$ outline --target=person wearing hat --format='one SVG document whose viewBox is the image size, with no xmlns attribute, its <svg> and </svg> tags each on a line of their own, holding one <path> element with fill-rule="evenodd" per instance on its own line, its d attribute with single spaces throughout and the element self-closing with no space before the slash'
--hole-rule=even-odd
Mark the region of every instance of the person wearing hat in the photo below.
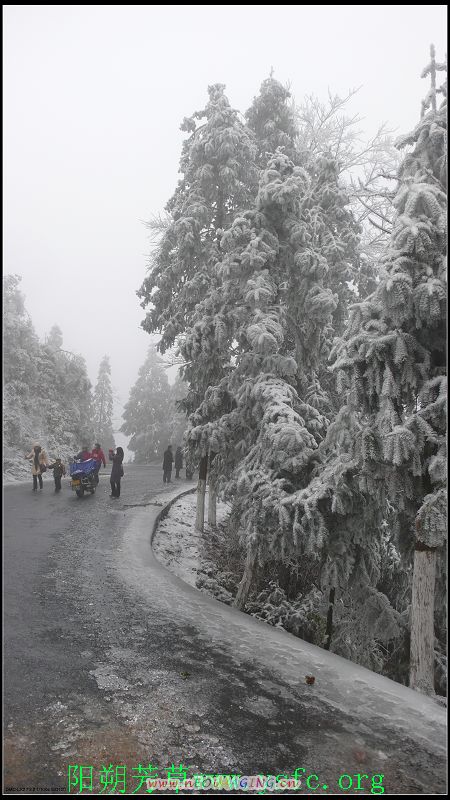
<svg viewBox="0 0 450 800">
<path fill-rule="evenodd" d="M 29 454 L 25 456 L 26 459 L 32 461 L 33 491 L 37 491 L 38 480 L 40 489 L 41 491 L 43 488 L 43 484 L 42 475 L 46 470 L 48 466 L 48 458 L 45 450 L 41 447 L 40 443 L 36 441 L 33 445 L 33 448 Z"/>
</svg>

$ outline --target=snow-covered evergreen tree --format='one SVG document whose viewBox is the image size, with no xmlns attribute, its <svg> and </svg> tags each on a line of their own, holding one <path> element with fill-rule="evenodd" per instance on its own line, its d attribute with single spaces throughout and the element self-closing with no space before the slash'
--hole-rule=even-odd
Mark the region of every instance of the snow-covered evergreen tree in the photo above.
<svg viewBox="0 0 450 800">
<path fill-rule="evenodd" d="M 85 445 L 89 446 L 93 439 L 93 420 L 91 384 L 88 377 L 85 360 L 80 356 L 56 349 L 48 342 L 40 347 L 37 362 L 40 377 L 36 391 L 36 409 L 44 429 L 48 449 L 51 454 L 66 458 L 77 452 Z"/>
<path fill-rule="evenodd" d="M 251 160 L 241 178 L 246 184 L 238 198 L 238 202 L 228 203 L 229 213 L 226 223 L 217 233 L 216 262 L 211 266 L 207 296 L 200 297 L 191 317 L 191 321 L 180 349 L 185 361 L 182 372 L 190 387 L 185 406 L 190 411 L 196 410 L 204 398 L 204 394 L 210 387 L 218 384 L 223 375 L 233 369 L 236 356 L 236 343 L 233 339 L 234 329 L 223 295 L 223 279 L 219 266 L 222 255 L 221 236 L 227 229 L 235 216 L 248 207 L 258 190 L 259 173 L 278 146 L 282 145 L 289 155 L 295 156 L 295 128 L 292 109 L 288 106 L 289 92 L 278 82 L 271 77 L 263 83 L 259 94 L 246 114 L 248 126 L 245 136 L 247 155 L 256 160 L 255 167 Z M 202 455 L 207 455 L 207 442 Z M 254 146 L 250 151 L 249 140 Z"/>
<path fill-rule="evenodd" d="M 323 343 L 314 376 L 309 375 L 311 396 L 325 395 L 318 387 L 326 387 L 327 405 L 329 411 L 330 394 L 336 395 L 327 362 L 332 338 L 342 332 L 349 302 L 356 300 L 355 289 L 351 286 L 357 282 L 359 271 L 358 247 L 360 230 L 349 208 L 349 200 L 340 177 L 340 163 L 331 153 L 333 141 L 329 141 L 327 150 L 326 138 L 318 152 L 313 155 L 307 152 L 297 127 L 295 107 L 289 102 L 290 92 L 272 77 L 262 83 L 259 94 L 246 114 L 249 128 L 253 131 L 258 148 L 258 161 L 262 168 L 266 166 L 268 158 L 279 146 L 294 164 L 305 166 L 310 176 L 309 199 L 304 198 L 303 213 L 309 215 L 308 223 L 314 231 L 314 245 L 316 257 L 321 256 L 324 285 L 337 296 L 338 302 L 328 329 L 328 336 L 323 336 Z M 299 340 L 298 333 L 301 327 L 297 298 L 303 291 L 301 272 L 299 270 L 294 279 L 290 279 L 285 303 L 292 340 L 293 356 Z M 298 385 L 299 391 L 304 394 L 308 387 Z M 304 340 L 304 350 L 309 351 L 308 343 Z M 302 364 L 304 359 L 304 354 L 299 356 Z"/>
<path fill-rule="evenodd" d="M 391 602 L 391 597 L 384 592 L 382 562 L 386 536 L 386 520 L 392 516 L 382 480 L 377 473 L 366 474 L 364 458 L 368 426 L 363 424 L 359 415 L 344 405 L 328 426 L 325 438 L 318 447 L 314 465 L 307 484 L 298 485 L 285 504 L 294 516 L 294 529 L 298 538 L 302 543 L 302 555 L 317 553 L 320 559 L 318 579 L 321 589 L 329 595 L 329 625 L 327 646 L 334 651 L 373 669 L 382 668 L 384 651 L 402 636 L 404 621 L 401 614 L 405 607 Z"/>
<path fill-rule="evenodd" d="M 36 435 L 32 423 L 33 397 L 33 388 L 36 384 L 38 375 L 36 361 L 38 349 L 38 340 L 31 321 L 25 309 L 24 297 L 19 288 L 21 278 L 17 275 L 6 275 L 3 280 L 3 357 L 4 361 L 3 380 L 3 424 L 4 470 L 12 470 L 14 460 L 17 459 L 17 449 L 24 450 Z"/>
<path fill-rule="evenodd" d="M 58 325 L 54 325 L 51 329 L 46 342 L 50 347 L 55 350 L 61 350 L 63 342 L 63 337 L 61 329 Z"/>
<path fill-rule="evenodd" d="M 183 411 L 183 401 L 185 400 L 187 392 L 187 385 L 182 379 L 179 371 L 178 371 L 173 384 L 170 388 L 172 413 L 170 439 L 173 445 L 174 449 L 178 446 L 184 446 L 185 433 L 188 426 L 187 414 Z"/>
<path fill-rule="evenodd" d="M 66 459 L 92 440 L 91 386 L 87 374 L 85 362 L 82 358 L 62 350 L 62 332 L 54 325 L 46 343 L 40 343 L 25 308 L 24 298 L 19 288 L 20 276 L 5 276 L 4 282 L 4 469 L 8 474 L 16 476 L 28 470 L 22 454 L 28 451 L 34 439 L 39 438 L 51 456 Z"/>
<path fill-rule="evenodd" d="M 289 90 L 276 80 L 271 76 L 262 83 L 259 94 L 255 99 L 245 115 L 249 130 L 253 132 L 257 149 L 256 161 L 260 169 L 264 169 L 269 159 L 280 146 L 294 164 L 299 164 L 300 158 L 296 143 L 298 132 L 295 119 L 295 110 L 289 102 L 291 96 Z"/>
<path fill-rule="evenodd" d="M 297 263 L 289 274 L 285 301 L 292 353 L 300 366 L 297 378 L 297 389 L 300 395 L 311 401 L 314 406 L 328 415 L 337 412 L 342 402 L 328 364 L 328 359 L 334 337 L 342 333 L 348 312 L 348 305 L 355 297 L 353 286 L 358 274 L 359 265 L 358 248 L 360 230 L 349 207 L 349 199 L 339 178 L 339 166 L 333 157 L 320 156 L 315 163 L 310 161 L 308 166 L 309 190 L 302 203 L 302 212 L 306 234 L 302 250 L 297 256 Z M 325 290 L 332 293 L 335 300 L 333 311 L 326 323 L 319 317 L 314 325 L 305 313 L 303 303 L 309 303 L 310 281 L 315 275 Z"/>
<path fill-rule="evenodd" d="M 296 128 L 287 90 L 270 77 L 247 113 L 247 130 L 228 105 L 221 86 L 211 87 L 209 107 L 184 123 L 192 133 L 183 148 L 180 185 L 169 204 L 150 272 L 139 293 L 145 307 L 153 305 L 143 325 L 149 332 L 162 331 L 161 351 L 177 344 L 184 363 L 182 372 L 188 386 L 183 408 L 192 413 L 188 441 L 197 458 L 215 454 L 210 473 L 213 488 L 219 486 L 232 503 L 232 517 L 238 524 L 248 560 L 236 600 L 241 607 L 253 587 L 252 603 L 263 603 L 272 620 L 286 619 L 289 629 L 370 667 L 404 680 L 404 656 L 409 635 L 408 594 L 412 565 L 400 559 L 400 545 L 411 540 L 411 522 L 429 531 L 442 525 L 443 471 L 442 373 L 427 370 L 435 358 L 441 364 L 439 314 L 442 270 L 425 249 L 417 250 L 431 220 L 440 229 L 442 211 L 424 211 L 412 192 L 415 181 L 435 187 L 435 201 L 441 204 L 443 187 L 442 132 L 432 90 L 427 102 L 432 108 L 407 144 L 414 148 L 405 160 L 401 180 L 407 196 L 399 205 L 392 240 L 400 254 L 398 263 L 391 243 L 380 281 L 373 258 L 389 232 L 391 195 L 377 179 L 377 169 L 391 163 L 388 140 L 377 137 L 369 148 L 370 164 L 349 139 L 343 152 L 351 161 L 342 165 L 339 126 L 332 128 L 333 148 L 327 147 L 327 131 L 319 130 L 319 150 L 306 147 Z M 421 312 L 402 316 L 401 303 L 410 290 L 409 309 L 415 304 L 417 266 L 413 265 L 411 286 L 400 277 L 414 260 L 432 272 L 422 280 Z M 359 244 L 361 231 L 354 213 L 356 201 L 382 225 L 379 239 L 368 248 Z M 414 449 L 400 449 L 413 440 L 398 427 L 421 436 L 421 471 L 435 481 L 425 492 L 408 460 Z M 435 615 L 440 669 L 444 665 L 442 630 L 445 624 L 439 600 Z M 327 360 L 335 336 L 339 336 L 336 384 Z M 342 170 L 349 170 L 368 167 L 362 182 L 342 182 Z M 438 548 L 438 591 L 442 594 L 443 559 Z M 389 348 L 393 333 L 400 343 L 390 359 Z M 393 385 L 399 382 L 408 386 L 393 396 Z M 348 308 L 356 299 L 365 301 L 352 308 L 348 326 Z"/>
<path fill-rule="evenodd" d="M 296 394 L 299 379 L 306 384 L 321 347 L 321 334 L 331 319 L 338 300 L 323 283 L 325 271 L 310 221 L 310 177 L 278 150 L 262 175 L 254 209 L 239 216 L 222 238 L 224 257 L 219 268 L 222 285 L 223 311 L 234 342 L 235 366 L 217 386 L 208 390 L 205 401 L 193 419 L 196 424 L 189 434 L 201 451 L 206 441 L 218 454 L 213 465 L 222 479 L 228 478 L 226 489 L 241 508 L 242 533 L 247 546 L 248 560 L 238 599 L 241 604 L 247 595 L 256 561 L 274 557 L 282 560 L 288 551 L 292 552 L 292 534 L 288 532 L 289 514 L 283 509 L 283 499 L 292 489 L 292 474 L 305 476 L 310 468 L 310 460 L 326 430 L 327 420 L 317 409 Z M 303 291 L 297 293 L 296 319 L 300 321 L 294 333 L 295 345 L 293 353 L 285 339 L 291 323 L 285 311 L 295 302 L 288 297 L 300 275 Z"/>
<path fill-rule="evenodd" d="M 71 397 L 71 402 L 66 405 L 72 414 L 73 412 L 73 419 L 77 421 L 75 427 L 76 440 L 79 447 L 94 441 L 94 433 L 92 399 L 92 385 L 88 377 L 86 363 L 84 357 L 77 355 L 73 355 L 68 364 L 65 393 L 67 397 Z"/>
<path fill-rule="evenodd" d="M 142 306 L 152 305 L 142 326 L 149 332 L 161 331 L 162 336 L 158 346 L 161 353 L 176 343 L 184 362 L 181 373 L 190 388 L 184 400 L 184 411 L 192 411 L 198 407 L 208 386 L 217 383 L 230 361 L 229 348 L 217 347 L 214 324 L 216 319 L 223 335 L 223 320 L 217 318 L 218 302 L 220 307 L 220 282 L 216 268 L 221 253 L 220 236 L 229 226 L 235 214 L 250 201 L 257 181 L 256 150 L 251 133 L 228 102 L 222 83 L 208 87 L 209 101 L 206 108 L 183 121 L 182 129 L 190 134 L 183 146 L 180 169 L 183 176 L 174 195 L 166 207 L 169 217 L 151 262 L 151 271 L 138 294 L 143 299 Z"/>
<path fill-rule="evenodd" d="M 234 367 L 216 387 L 211 387 L 194 420 L 190 436 L 202 453 L 207 445 L 219 453 L 212 470 L 237 510 L 247 548 L 247 565 L 236 602 L 243 605 L 258 566 L 271 561 L 298 571 L 299 561 L 316 557 L 315 581 L 320 580 L 323 592 L 346 586 L 351 576 L 354 580 L 353 592 L 348 594 L 347 607 L 364 597 L 367 620 L 384 614 L 377 645 L 371 629 L 374 652 L 398 634 L 401 621 L 377 586 L 380 543 L 361 538 L 361 510 L 368 508 L 367 525 L 383 522 L 378 509 L 361 491 L 355 478 L 359 462 L 340 464 L 340 497 L 334 497 L 334 510 L 340 509 L 339 523 L 347 522 L 349 546 L 343 549 L 331 508 L 328 518 L 322 511 L 335 487 L 336 476 L 331 469 L 325 481 L 323 471 L 331 444 L 325 438 L 340 398 L 334 389 L 326 363 L 334 330 L 342 330 L 349 295 L 348 284 L 355 264 L 358 229 L 346 207 L 348 200 L 339 184 L 333 163 L 321 158 L 312 173 L 297 169 L 279 152 L 263 175 L 255 211 L 240 215 L 221 242 L 227 253 L 219 268 L 222 280 L 222 314 L 228 321 L 228 340 L 233 340 Z M 366 634 L 345 653 L 357 650 L 364 664 Z M 350 481 L 357 501 L 349 505 L 346 495 L 351 495 Z"/>
<path fill-rule="evenodd" d="M 147 463 L 162 458 L 164 450 L 171 441 L 173 412 L 173 402 L 167 376 L 162 362 L 157 353 L 155 348 L 152 344 L 149 348 L 146 359 L 139 371 L 138 379 L 130 392 L 129 399 L 125 406 L 123 414 L 124 422 L 120 430 L 131 437 L 128 448 L 135 453 L 135 463 Z"/>
<path fill-rule="evenodd" d="M 166 207 L 168 218 L 161 238 L 151 258 L 149 274 L 138 293 L 142 300 L 141 306 L 150 308 L 142 325 L 149 333 L 162 332 L 158 349 L 163 353 L 175 344 L 193 322 L 193 313 L 196 305 L 210 293 L 214 266 L 220 257 L 220 232 L 229 226 L 235 213 L 248 203 L 255 174 L 255 148 L 251 136 L 226 98 L 223 84 L 216 84 L 208 88 L 209 100 L 205 108 L 184 120 L 181 129 L 189 134 L 184 143 L 180 164 L 181 179 L 173 196 Z"/>
<path fill-rule="evenodd" d="M 446 528 L 446 363 L 445 343 L 446 323 L 446 139 L 447 121 L 446 86 L 440 87 L 445 97 L 438 108 L 436 98 L 436 71 L 446 67 L 436 64 L 432 48 L 432 59 L 422 76 L 431 75 L 432 87 L 423 108 L 422 119 L 413 132 L 399 140 L 398 147 L 409 148 L 399 172 L 398 190 L 394 202 L 396 214 L 391 240 L 382 260 L 383 275 L 375 292 L 363 302 L 353 307 L 345 334 L 338 346 L 335 368 L 340 374 L 342 387 L 348 375 L 351 405 L 364 414 L 364 428 L 362 480 L 372 482 L 374 476 L 396 511 L 399 546 L 409 554 L 414 547 L 414 568 L 411 617 L 411 687 L 432 694 L 434 687 L 434 597 L 437 559 L 445 544 Z"/>
<path fill-rule="evenodd" d="M 94 390 L 93 403 L 95 438 L 102 446 L 104 450 L 115 447 L 112 418 L 113 418 L 113 394 L 111 382 L 111 370 L 109 358 L 106 354 L 100 363 L 96 385 Z"/>
</svg>

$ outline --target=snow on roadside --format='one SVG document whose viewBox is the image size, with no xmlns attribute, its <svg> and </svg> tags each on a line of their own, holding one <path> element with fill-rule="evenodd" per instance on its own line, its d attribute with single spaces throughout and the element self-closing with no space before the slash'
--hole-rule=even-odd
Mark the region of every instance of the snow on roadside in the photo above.
<svg viewBox="0 0 450 800">
<path fill-rule="evenodd" d="M 228 605 L 232 605 L 237 587 L 236 580 L 230 580 L 231 573 L 223 570 L 214 559 L 214 536 L 223 534 L 223 525 L 231 509 L 223 502 L 217 501 L 217 521 L 219 529 L 214 532 L 206 523 L 203 535 L 195 529 L 197 494 L 193 493 L 182 497 L 172 505 L 166 517 L 160 521 L 153 540 L 152 547 L 158 561 L 187 583 L 204 593 Z M 261 609 L 258 603 L 253 603 L 254 608 L 247 604 L 246 613 L 269 624 L 280 628 L 296 638 L 280 622 L 276 624 L 266 617 L 261 616 Z M 341 659 L 345 669 L 365 669 L 351 661 Z M 170 499 L 170 495 L 162 494 L 154 499 L 156 505 L 162 505 Z M 446 706 L 446 699 L 436 695 L 435 705 Z M 208 498 L 207 493 L 205 505 L 207 510 Z M 373 676 L 378 674 L 369 670 Z M 320 653 L 326 652 L 320 649 Z"/>
<path fill-rule="evenodd" d="M 30 463 L 26 461 L 23 455 L 18 455 L 16 451 L 4 446 L 3 449 L 3 485 L 14 483 L 23 483 L 27 478 L 31 483 L 31 470 Z"/>
<path fill-rule="evenodd" d="M 20 484 L 31 484 L 31 472 L 29 478 L 25 478 L 24 475 L 16 475 L 6 471 L 3 475 L 2 482 L 3 486 L 6 486 Z"/>
<path fill-rule="evenodd" d="M 4 486 L 7 485 L 21 483 L 31 483 L 32 479 L 31 462 L 25 459 L 25 454 L 31 450 L 34 439 L 31 437 L 29 446 L 24 448 L 21 453 L 11 447 L 3 446 L 3 466 L 2 481 Z M 72 454 L 70 449 L 64 448 L 55 449 L 53 448 L 48 448 L 44 438 L 36 435 L 35 439 L 41 441 L 46 451 L 51 463 L 56 457 L 61 457 L 67 468 L 69 456 Z"/>
<path fill-rule="evenodd" d="M 197 496 L 194 492 L 179 499 L 169 510 L 168 514 L 159 524 L 152 544 L 153 550 L 158 560 L 179 577 L 189 584 L 229 604 L 232 600 L 232 596 L 211 577 L 213 573 L 213 566 L 204 561 L 201 556 L 202 550 L 202 534 L 195 529 Z M 216 519 L 218 524 L 224 521 L 229 511 L 229 507 L 224 503 L 218 501 Z M 206 522 L 203 536 L 208 534 L 208 526 Z M 206 495 L 205 510 L 208 506 L 208 491 Z"/>
</svg>

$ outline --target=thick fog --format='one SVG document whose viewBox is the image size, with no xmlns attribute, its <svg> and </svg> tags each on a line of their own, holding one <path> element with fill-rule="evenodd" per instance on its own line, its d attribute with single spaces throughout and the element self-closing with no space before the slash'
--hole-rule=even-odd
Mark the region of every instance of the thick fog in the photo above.
<svg viewBox="0 0 450 800">
<path fill-rule="evenodd" d="M 223 82 L 232 105 L 245 111 L 272 68 L 277 79 L 289 85 L 296 101 L 313 92 L 325 100 L 328 90 L 344 96 L 349 88 L 362 87 L 348 108 L 364 118 L 361 128 L 370 136 L 384 120 L 399 133 L 410 131 L 419 118 L 421 100 L 428 87 L 419 75 L 428 58 L 430 42 L 434 42 L 439 58 L 445 54 L 445 6 L 196 6 L 24 6 L 4 6 L 4 273 L 20 273 L 27 306 L 38 334 L 43 337 L 56 322 L 63 330 L 65 348 L 84 355 L 93 384 L 103 354 L 111 356 L 112 382 L 118 394 L 116 425 L 149 343 L 149 336 L 139 328 L 144 315 L 135 293 L 144 279 L 150 246 L 144 221 L 161 211 L 175 188 L 183 134 L 178 129 L 183 118 L 205 105 L 208 84 Z"/>
</svg>

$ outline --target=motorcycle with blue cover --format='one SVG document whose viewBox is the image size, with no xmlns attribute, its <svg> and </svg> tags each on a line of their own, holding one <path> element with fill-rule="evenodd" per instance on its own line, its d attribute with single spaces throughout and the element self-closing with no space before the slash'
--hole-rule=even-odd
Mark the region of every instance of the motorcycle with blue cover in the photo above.
<svg viewBox="0 0 450 800">
<path fill-rule="evenodd" d="M 97 463 L 95 459 L 88 459 L 84 461 L 74 460 L 70 465 L 71 489 L 76 492 L 77 496 L 81 498 L 85 492 L 95 493 L 96 485 L 96 471 Z"/>
</svg>

